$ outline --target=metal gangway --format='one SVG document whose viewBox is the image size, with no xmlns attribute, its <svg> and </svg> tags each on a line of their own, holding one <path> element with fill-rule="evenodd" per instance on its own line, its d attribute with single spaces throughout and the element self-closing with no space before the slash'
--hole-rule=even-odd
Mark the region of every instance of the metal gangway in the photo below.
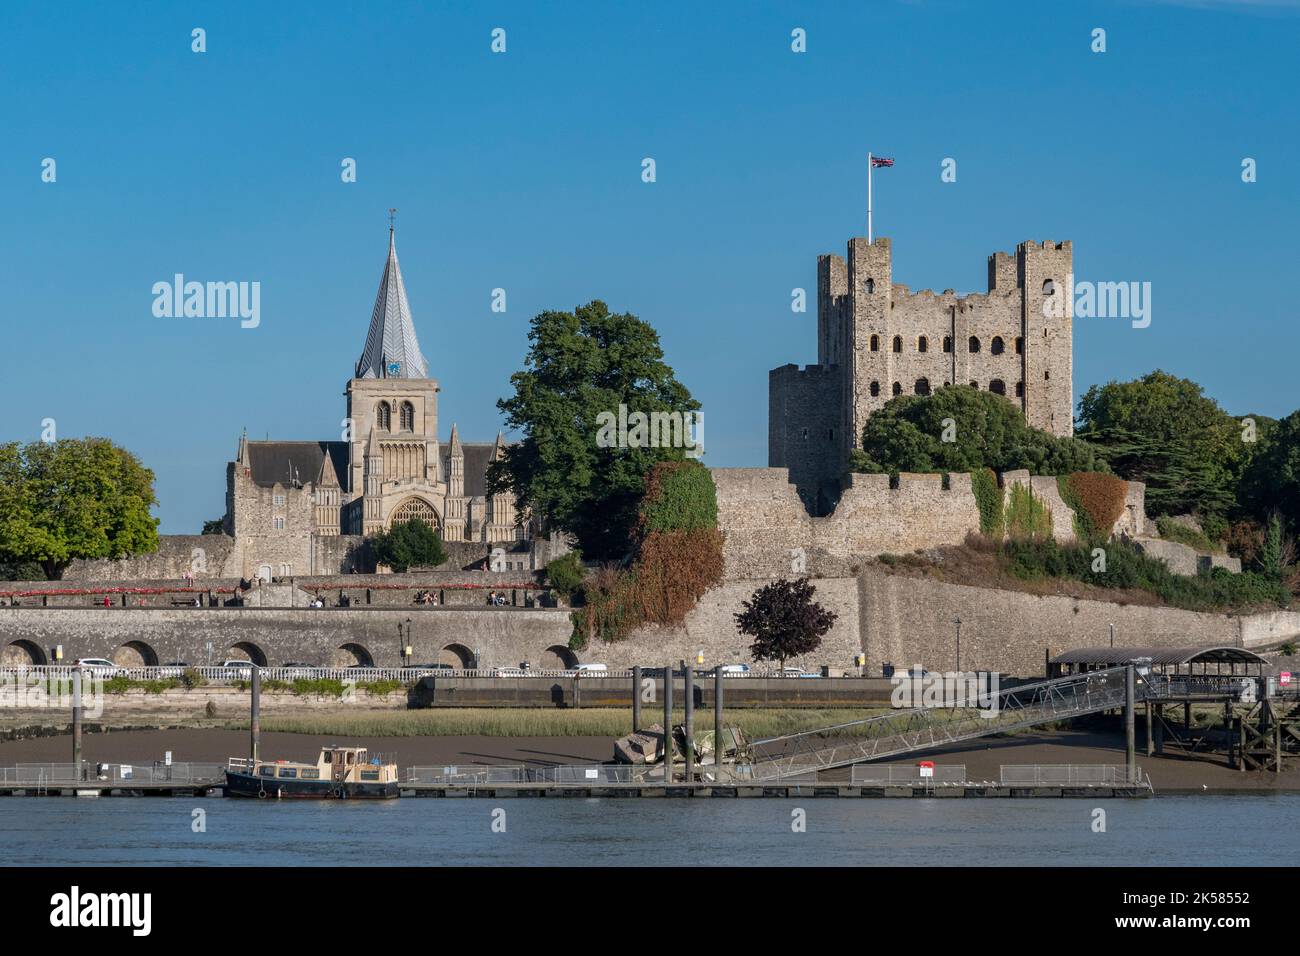
<svg viewBox="0 0 1300 956">
<path fill-rule="evenodd" d="M 755 741 L 752 745 L 753 759 L 748 768 L 736 767 L 738 774 L 754 781 L 772 780 L 936 748 L 989 735 L 1002 733 L 1126 706 L 1126 665 L 957 698 L 940 707 L 916 707 L 804 732 Z M 1134 703 L 1162 694 L 1161 677 L 1152 674 L 1135 681 Z"/>
</svg>

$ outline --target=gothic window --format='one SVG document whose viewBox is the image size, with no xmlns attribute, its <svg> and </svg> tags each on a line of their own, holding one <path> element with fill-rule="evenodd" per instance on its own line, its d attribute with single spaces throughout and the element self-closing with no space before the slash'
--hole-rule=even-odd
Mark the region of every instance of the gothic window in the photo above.
<svg viewBox="0 0 1300 956">
<path fill-rule="evenodd" d="M 902 340 L 901 336 L 895 336 L 893 340 L 893 352 L 898 353 L 902 353 Z"/>
<path fill-rule="evenodd" d="M 871 294 L 874 293 L 875 284 L 873 278 L 867 278 L 864 284 L 864 289 L 867 294 Z"/>
<path fill-rule="evenodd" d="M 990 347 L 991 354 L 998 355 L 1003 354 L 1004 350 L 1004 343 L 1002 338 L 995 336 L 992 340 Z"/>
<path fill-rule="evenodd" d="M 377 409 L 377 424 L 379 428 L 386 431 L 391 430 L 391 408 L 386 401 L 380 403 Z"/>
<path fill-rule="evenodd" d="M 436 529 L 439 525 L 437 514 L 429 504 L 421 498 L 415 497 L 406 500 L 394 511 L 390 524 L 398 523 L 418 519 Z"/>
<path fill-rule="evenodd" d="M 892 394 L 895 396 L 899 396 L 902 392 L 902 388 L 900 382 L 894 382 L 892 386 Z"/>
<path fill-rule="evenodd" d="M 1044 281 L 1042 289 L 1043 291 L 1043 295 L 1049 297 L 1054 295 L 1055 289 L 1053 280 L 1049 279 Z"/>
<path fill-rule="evenodd" d="M 918 351 L 925 354 L 928 350 L 928 340 L 926 336 L 920 336 L 918 339 Z"/>
<path fill-rule="evenodd" d="M 400 411 L 400 426 L 402 431 L 413 431 L 415 414 L 413 404 L 408 401 L 402 403 Z"/>
<path fill-rule="evenodd" d="M 1024 381 L 1016 382 L 1015 393 L 1017 397 L 1024 397 Z"/>
<path fill-rule="evenodd" d="M 950 354 L 953 350 L 952 336 L 944 336 L 943 341 L 943 351 Z"/>
<path fill-rule="evenodd" d="M 981 349 L 981 346 L 979 338 L 975 336 L 970 336 L 968 344 L 968 349 L 970 353 L 979 353 Z"/>
<path fill-rule="evenodd" d="M 880 393 L 880 386 L 878 381 L 873 381 L 870 385 L 870 393 L 872 397 L 878 397 Z"/>
<path fill-rule="evenodd" d="M 282 516 L 275 516 L 273 519 L 273 528 L 276 530 L 283 530 L 285 527 L 285 518 Z"/>
<path fill-rule="evenodd" d="M 918 378 L 914 385 L 914 393 L 923 396 L 932 394 L 928 380 L 925 378 Z"/>
<path fill-rule="evenodd" d="M 1024 341 L 1023 337 L 1016 337 L 1015 342 L 1015 352 L 1019 355 L 1023 354 L 1024 350 Z"/>
<path fill-rule="evenodd" d="M 989 383 L 989 391 L 996 394 L 1005 396 L 1006 392 L 1005 384 L 1002 380 L 994 379 Z"/>
<path fill-rule="evenodd" d="M 879 336 L 874 334 L 870 338 L 870 351 L 874 352 L 879 351 Z"/>
</svg>

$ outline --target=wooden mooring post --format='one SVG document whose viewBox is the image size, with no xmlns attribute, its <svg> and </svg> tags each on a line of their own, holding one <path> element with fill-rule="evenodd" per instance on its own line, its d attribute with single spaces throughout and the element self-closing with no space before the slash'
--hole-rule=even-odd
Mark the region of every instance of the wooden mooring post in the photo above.
<svg viewBox="0 0 1300 956">
<path fill-rule="evenodd" d="M 694 682 L 693 665 L 683 660 L 682 665 L 683 669 L 684 721 L 685 751 L 684 757 L 685 773 L 685 780 L 688 784 L 694 781 Z"/>
<path fill-rule="evenodd" d="M 663 699 L 664 705 L 663 736 L 664 756 L 664 780 L 666 784 L 673 782 L 673 750 L 672 727 L 673 705 L 673 666 L 670 662 L 664 669 Z"/>
<path fill-rule="evenodd" d="M 83 673 L 81 665 L 77 665 L 73 673 L 73 761 L 77 780 L 84 780 L 82 744 L 84 707 L 82 694 L 83 690 Z"/>
<path fill-rule="evenodd" d="M 1126 764 L 1127 780 L 1131 784 L 1136 782 L 1135 700 L 1135 665 L 1129 663 L 1125 671 L 1125 724 L 1126 746 Z"/>
<path fill-rule="evenodd" d="M 255 772 L 255 765 L 258 759 L 260 740 L 260 667 L 253 662 L 251 669 L 251 695 L 250 718 L 250 756 L 253 767 L 249 772 Z"/>
<path fill-rule="evenodd" d="M 721 781 L 721 769 L 723 754 L 723 740 L 722 736 L 723 722 L 723 675 L 722 664 L 715 666 L 714 681 L 714 754 L 715 780 Z"/>
<path fill-rule="evenodd" d="M 641 665 L 634 665 L 632 669 L 632 729 L 633 733 L 639 732 L 641 728 Z"/>
</svg>

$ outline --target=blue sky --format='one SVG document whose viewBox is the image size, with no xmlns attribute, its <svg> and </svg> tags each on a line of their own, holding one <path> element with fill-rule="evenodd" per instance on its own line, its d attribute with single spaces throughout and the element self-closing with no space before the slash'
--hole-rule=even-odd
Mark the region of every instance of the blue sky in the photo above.
<svg viewBox="0 0 1300 956">
<path fill-rule="evenodd" d="M 600 298 L 653 323 L 679 376 L 704 403 L 709 464 L 766 465 L 767 369 L 815 361 L 815 312 L 791 313 L 791 288 L 815 289 L 815 257 L 864 232 L 866 151 L 897 159 L 876 177 L 876 233 L 894 238 L 894 278 L 915 288 L 984 290 L 987 255 L 1027 239 L 1073 239 L 1077 279 L 1151 281 L 1152 326 L 1098 319 L 1076 321 L 1074 389 L 1159 368 L 1197 380 L 1232 413 L 1286 414 L 1300 405 L 1294 378 L 1300 340 L 1290 282 L 1296 266 L 1299 10 L 1293 3 L 965 3 L 954 2 L 783 4 L 5 4 L 0 10 L 0 275 L 7 354 L 0 440 L 36 440 L 44 418 L 55 418 L 60 436 L 109 435 L 156 471 L 163 532 L 188 533 L 224 511 L 224 469 L 244 425 L 255 438 L 337 439 L 343 389 L 361 350 L 385 254 L 387 206 L 398 206 L 398 248 L 423 350 L 439 383 L 443 432 L 455 421 L 466 439 L 489 440 L 501 425 L 495 404 L 523 359 L 530 316 Z M 150 288 L 179 271 L 191 279 L 260 281 L 262 325 L 242 330 L 235 319 L 155 319 Z M 357 159 L 358 182 L 340 182 L 342 158 Z M 207 53 L 191 53 L 191 28 L 207 30 Z M 506 29 L 507 53 L 490 53 L 492 28 Z M 1242 158 L 1258 160 L 1258 182 L 1241 182 Z M 957 159 L 957 183 L 939 181 L 944 157 Z M 494 287 L 507 289 L 508 312 L 489 310 Z M 1107 53 L 1090 52 L 1093 28 L 1107 30 Z M 57 183 L 40 182 L 43 158 L 57 160 Z M 657 183 L 640 181 L 642 158 L 656 159 Z M 793 28 L 807 30 L 807 53 L 790 51 Z"/>
</svg>

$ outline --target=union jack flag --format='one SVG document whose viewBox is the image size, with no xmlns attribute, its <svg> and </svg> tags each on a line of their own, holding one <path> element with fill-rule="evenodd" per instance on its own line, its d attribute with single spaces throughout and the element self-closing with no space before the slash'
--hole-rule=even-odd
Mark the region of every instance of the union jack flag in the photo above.
<svg viewBox="0 0 1300 956">
<path fill-rule="evenodd" d="M 892 167 L 895 161 L 891 158 L 877 157 L 874 156 L 870 158 L 872 167 Z"/>
</svg>

